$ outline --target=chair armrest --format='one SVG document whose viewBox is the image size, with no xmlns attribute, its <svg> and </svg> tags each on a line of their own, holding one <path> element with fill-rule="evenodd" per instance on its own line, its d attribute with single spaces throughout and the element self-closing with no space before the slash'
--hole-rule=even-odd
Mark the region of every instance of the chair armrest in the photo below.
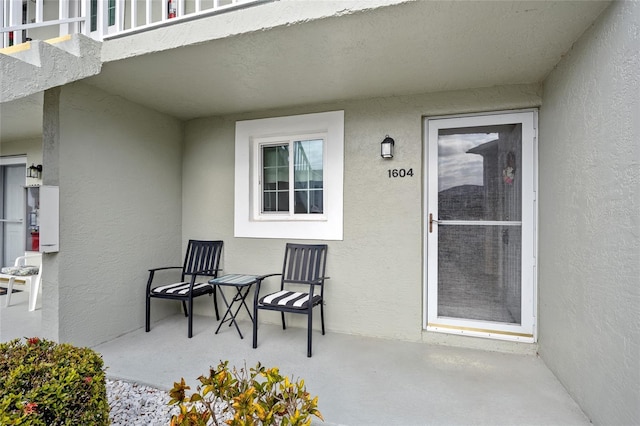
<svg viewBox="0 0 640 426">
<path fill-rule="evenodd" d="M 41 254 L 37 253 L 39 254 L 29 254 L 17 257 L 14 263 L 14 267 L 19 267 L 28 265 L 27 264 L 27 260 L 30 259 L 38 259 L 37 262 L 39 266 L 41 262 Z"/>
<path fill-rule="evenodd" d="M 162 267 L 150 269 L 147 271 L 152 272 L 163 270 L 174 269 L 182 269 L 182 266 L 172 266 L 168 267 Z"/>
<path fill-rule="evenodd" d="M 156 271 L 166 270 L 177 269 L 182 269 L 182 267 L 180 266 L 171 266 L 167 267 L 162 267 L 149 269 L 149 277 L 148 279 L 146 289 L 148 295 L 150 293 L 151 287 L 155 274 Z"/>
<path fill-rule="evenodd" d="M 196 282 L 196 278 L 201 275 L 206 275 L 208 276 L 217 275 L 217 271 L 222 270 L 220 269 L 211 269 L 207 270 L 201 270 L 190 273 L 183 275 L 189 275 L 191 276 L 190 283 L 190 292 L 192 289 Z"/>
<path fill-rule="evenodd" d="M 260 287 L 261 284 L 264 279 L 275 276 L 280 276 L 283 274 L 281 273 L 273 273 L 271 274 L 263 275 L 256 278 L 256 288 L 255 293 L 258 294 Z"/>
<path fill-rule="evenodd" d="M 281 273 L 271 273 L 273 274 L 269 274 L 261 276 L 260 276 L 256 278 L 258 282 L 260 282 L 265 279 L 269 277 L 276 276 L 280 276 L 283 274 Z"/>
<path fill-rule="evenodd" d="M 273 273 L 271 274 L 264 275 L 256 278 L 256 283 L 254 293 L 254 305 L 257 305 L 258 298 L 261 284 L 263 280 L 269 277 L 277 276 L 281 276 L 283 274 L 281 273 Z"/>
<path fill-rule="evenodd" d="M 26 256 L 20 256 L 16 258 L 14 265 L 14 267 L 17 267 L 24 266 L 26 258 Z"/>
</svg>

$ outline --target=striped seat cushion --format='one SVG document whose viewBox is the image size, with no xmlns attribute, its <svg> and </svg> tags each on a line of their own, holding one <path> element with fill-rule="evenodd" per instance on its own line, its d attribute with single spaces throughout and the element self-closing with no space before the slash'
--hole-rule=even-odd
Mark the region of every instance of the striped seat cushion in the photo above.
<svg viewBox="0 0 640 426">
<path fill-rule="evenodd" d="M 267 295 L 263 297 L 259 300 L 259 304 L 267 306 L 284 306 L 295 309 L 305 309 L 308 307 L 309 299 L 309 294 L 305 293 L 282 290 L 278 292 Z M 319 303 L 321 299 L 321 295 L 313 295 L 313 304 Z"/>
<path fill-rule="evenodd" d="M 188 282 L 180 282 L 156 287 L 151 290 L 152 295 L 177 296 L 188 296 L 190 283 Z M 204 294 L 210 292 L 211 292 L 212 288 L 210 284 L 206 283 L 195 283 L 193 289 L 193 294 L 196 295 Z"/>
</svg>

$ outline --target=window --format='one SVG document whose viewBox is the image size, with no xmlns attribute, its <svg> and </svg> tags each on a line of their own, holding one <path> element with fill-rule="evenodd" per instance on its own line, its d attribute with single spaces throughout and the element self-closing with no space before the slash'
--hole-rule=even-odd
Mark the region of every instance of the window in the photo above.
<svg viewBox="0 0 640 426">
<path fill-rule="evenodd" d="M 92 32 L 97 30 L 97 17 L 98 1 L 96 0 L 91 0 L 90 7 L 90 20 L 91 30 Z"/>
<path fill-rule="evenodd" d="M 293 216 L 298 219 L 302 219 L 302 215 L 315 215 L 310 219 L 315 219 L 317 215 L 324 215 L 324 192 L 323 188 L 324 150 L 326 135 L 301 135 L 284 141 L 280 140 L 274 142 L 271 138 L 255 140 L 255 145 L 257 150 L 256 157 L 260 159 L 259 170 L 254 175 L 258 181 L 254 184 L 261 189 L 254 194 L 260 198 L 261 207 L 257 215 L 264 219 L 271 220 L 278 215 L 284 219 Z"/>
<path fill-rule="evenodd" d="M 92 32 L 97 30 L 98 8 L 98 0 L 91 0 L 90 5 L 90 26 Z M 108 0 L 108 26 L 112 26 L 115 25 L 116 11 L 116 0 Z"/>
<path fill-rule="evenodd" d="M 235 215 L 235 237 L 287 238 L 342 240 L 344 114 L 339 111 L 333 112 L 236 122 Z"/>
<path fill-rule="evenodd" d="M 114 0 L 109 0 L 108 7 L 108 25 L 111 26 L 115 25 L 116 11 L 116 1 Z"/>
</svg>

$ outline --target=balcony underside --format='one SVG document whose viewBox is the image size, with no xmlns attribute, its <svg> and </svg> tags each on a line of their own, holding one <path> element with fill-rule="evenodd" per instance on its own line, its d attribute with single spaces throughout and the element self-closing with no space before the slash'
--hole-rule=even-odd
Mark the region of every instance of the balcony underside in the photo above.
<svg viewBox="0 0 640 426">
<path fill-rule="evenodd" d="M 302 9 L 299 2 L 283 0 L 194 20 L 190 20 L 135 34 L 107 39 L 102 45 L 100 73 L 84 80 L 107 92 L 184 120 L 201 117 L 349 100 L 522 84 L 539 84 L 610 2 L 601 2 L 468 2 L 388 1 L 364 2 L 339 2 L 311 2 Z M 35 125 L 17 120 L 2 129 L 2 138 L 21 132 L 32 133 Z M 11 115 L 11 108 L 20 102 L 2 105 L 2 113 Z M 18 132 L 11 126 L 21 126 Z"/>
</svg>

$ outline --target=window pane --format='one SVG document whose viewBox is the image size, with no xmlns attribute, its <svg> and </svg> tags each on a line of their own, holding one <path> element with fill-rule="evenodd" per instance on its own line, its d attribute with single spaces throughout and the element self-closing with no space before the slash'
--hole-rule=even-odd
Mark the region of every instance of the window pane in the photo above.
<svg viewBox="0 0 640 426">
<path fill-rule="evenodd" d="M 294 142 L 294 166 L 295 194 L 294 198 L 295 202 L 295 213 L 302 214 L 323 214 L 323 139 L 312 140 L 298 141 Z"/>
<path fill-rule="evenodd" d="M 308 191 L 302 191 L 296 190 L 294 195 L 295 203 L 295 214 L 308 214 L 308 209 L 309 205 L 308 200 Z"/>
<path fill-rule="evenodd" d="M 517 221 L 521 220 L 522 188 L 521 169 L 522 135 L 521 124 L 452 129 L 440 132 L 438 140 L 438 215 L 440 220 L 480 220 Z"/>
<path fill-rule="evenodd" d="M 307 189 L 309 185 L 308 179 L 300 175 L 302 174 L 296 173 L 295 178 L 296 179 L 295 184 L 295 188 L 296 190 L 303 189 Z"/>
<path fill-rule="evenodd" d="M 277 211 L 276 196 L 276 192 L 269 192 L 265 191 L 264 193 L 263 191 L 263 212 L 268 212 Z"/>
<path fill-rule="evenodd" d="M 278 177 L 277 188 L 279 190 L 288 190 L 289 188 L 289 171 L 288 167 L 278 167 L 277 172 L 277 179 Z"/>
<path fill-rule="evenodd" d="M 295 203 L 295 213 L 302 214 L 323 214 L 323 190 L 296 190 L 294 195 Z"/>
<path fill-rule="evenodd" d="M 108 25 L 110 26 L 115 25 L 116 1 L 114 0 L 109 0 L 108 9 Z"/>
<path fill-rule="evenodd" d="M 288 145 L 284 145 L 272 146 L 265 146 L 262 148 L 263 162 L 263 167 L 271 167 L 284 166 L 288 167 L 289 161 L 289 150 Z"/>
<path fill-rule="evenodd" d="M 277 151 L 278 147 L 262 147 L 263 159 L 263 168 L 273 167 L 277 167 Z"/>
<path fill-rule="evenodd" d="M 96 31 L 97 29 L 97 13 L 98 1 L 96 0 L 91 0 L 90 5 L 90 27 L 91 31 Z"/>
<path fill-rule="evenodd" d="M 319 190 L 313 190 L 309 192 L 309 214 L 322 214 L 324 210 L 323 203 L 323 190 L 321 189 Z"/>
<path fill-rule="evenodd" d="M 265 168 L 263 171 L 263 184 L 264 190 L 273 190 L 277 189 L 277 168 Z"/>
<path fill-rule="evenodd" d="M 288 212 L 289 210 L 289 192 L 287 191 L 279 191 L 278 194 L 278 210 L 276 211 L 284 212 Z"/>
</svg>

